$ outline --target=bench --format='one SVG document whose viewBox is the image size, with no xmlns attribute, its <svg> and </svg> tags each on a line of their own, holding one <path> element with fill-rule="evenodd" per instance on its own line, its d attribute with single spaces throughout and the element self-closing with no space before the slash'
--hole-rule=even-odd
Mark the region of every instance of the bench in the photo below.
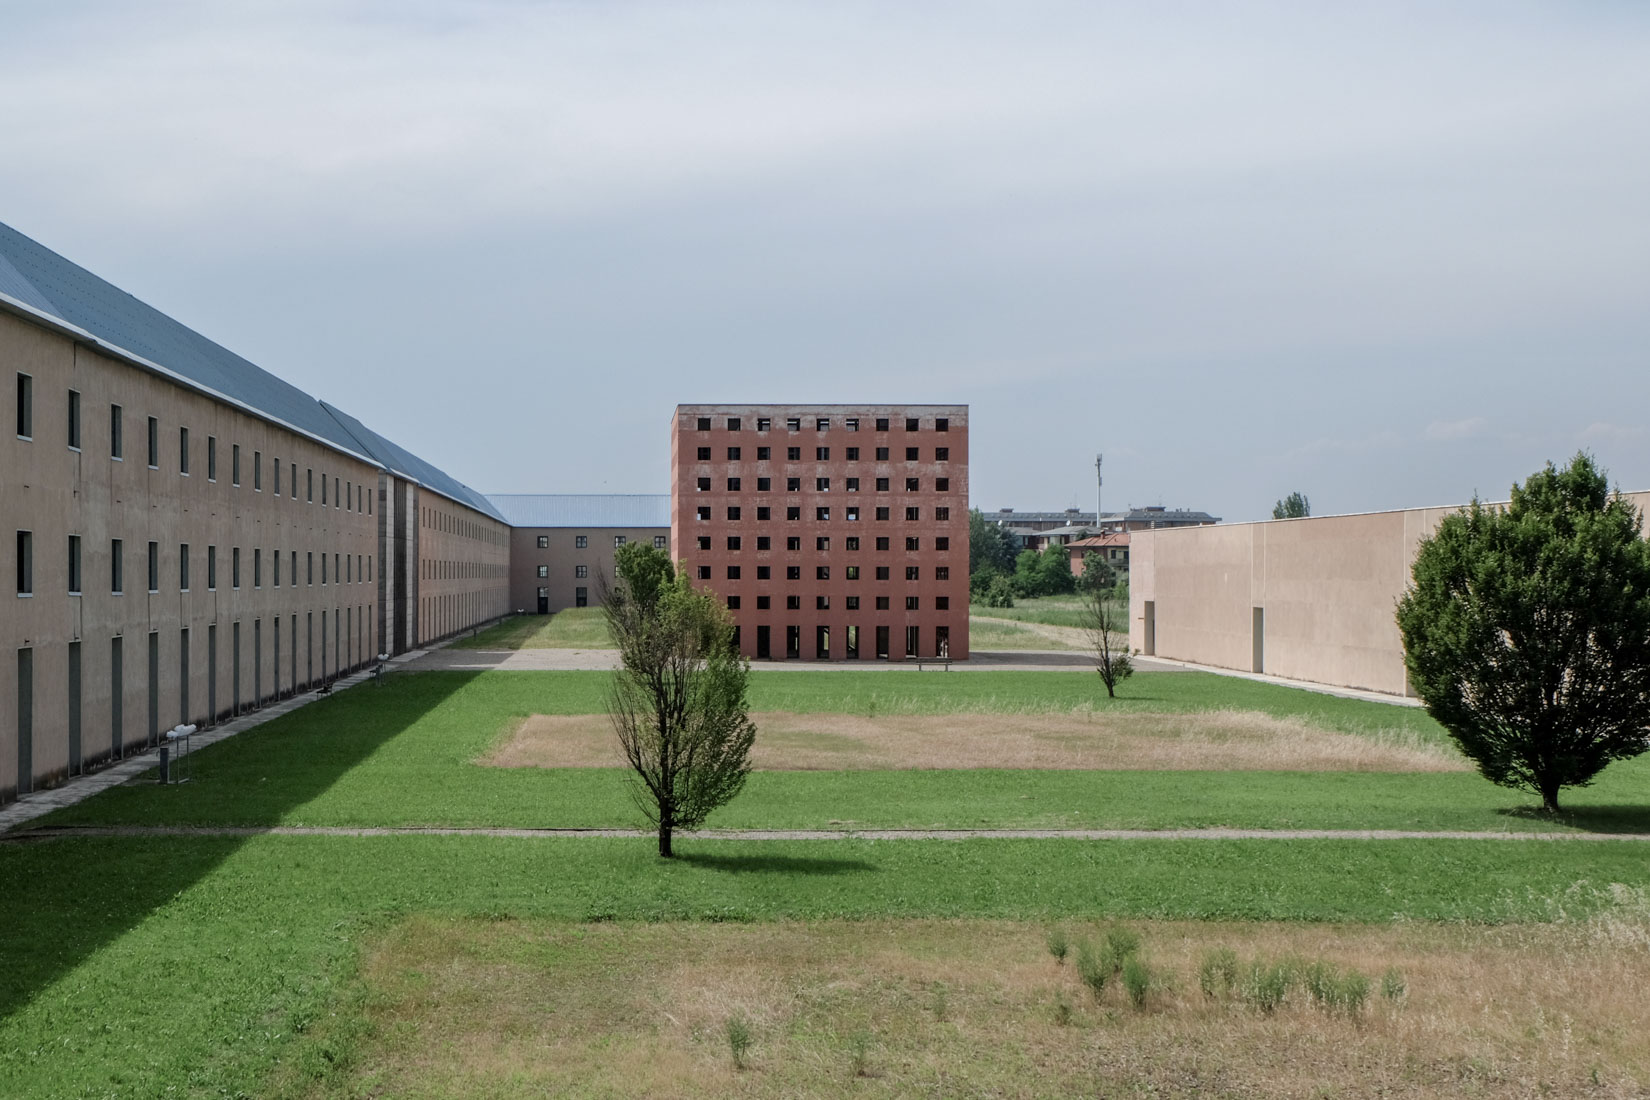
<svg viewBox="0 0 1650 1100">
<path fill-rule="evenodd" d="M 932 665 L 937 664 L 942 666 L 944 670 L 948 672 L 952 663 L 952 659 L 948 657 L 938 657 L 934 658 L 918 658 L 916 662 L 918 671 L 922 671 L 925 664 Z"/>
</svg>

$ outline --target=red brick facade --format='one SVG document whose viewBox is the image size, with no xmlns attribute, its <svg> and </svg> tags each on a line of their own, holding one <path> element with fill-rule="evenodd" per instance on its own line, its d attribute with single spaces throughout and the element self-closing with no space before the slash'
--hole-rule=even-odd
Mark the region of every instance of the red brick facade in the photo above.
<svg viewBox="0 0 1650 1100">
<path fill-rule="evenodd" d="M 672 438 L 671 550 L 698 584 L 714 591 L 727 603 L 739 629 L 740 651 L 752 658 L 895 660 L 968 657 L 968 406 L 688 405 L 677 407 Z"/>
</svg>

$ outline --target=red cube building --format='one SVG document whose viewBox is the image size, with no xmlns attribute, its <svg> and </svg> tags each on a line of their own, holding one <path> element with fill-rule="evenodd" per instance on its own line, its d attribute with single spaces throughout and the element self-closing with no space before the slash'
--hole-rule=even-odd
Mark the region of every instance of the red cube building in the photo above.
<svg viewBox="0 0 1650 1100">
<path fill-rule="evenodd" d="M 676 408 L 672 440 L 671 550 L 697 584 L 717 592 L 734 615 L 741 653 L 756 659 L 894 660 L 968 657 L 968 426 L 966 405 L 683 405 Z"/>
</svg>

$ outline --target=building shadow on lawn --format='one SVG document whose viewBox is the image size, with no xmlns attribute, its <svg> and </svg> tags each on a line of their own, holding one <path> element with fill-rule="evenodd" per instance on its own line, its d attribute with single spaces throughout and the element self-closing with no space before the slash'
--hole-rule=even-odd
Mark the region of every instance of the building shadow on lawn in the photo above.
<svg viewBox="0 0 1650 1100">
<path fill-rule="evenodd" d="M 0 1018 L 29 1003 L 38 992 L 141 923 L 230 858 L 250 837 L 48 837 L 25 833 L 0 836 L 0 896 L 5 899 L 5 934 L 0 939 Z M 284 811 L 309 802 L 475 678 L 475 673 L 446 672 L 390 677 L 380 684 L 368 682 L 317 701 L 200 752 L 192 783 L 162 787 L 151 778 L 107 790 L 79 805 L 49 815 L 41 824 L 101 823 L 100 804 L 116 805 L 121 823 L 166 824 L 189 820 L 187 805 L 179 796 L 207 794 L 225 804 L 237 804 L 241 793 L 250 795 L 247 825 L 274 824 Z M 350 719 L 370 707 L 371 722 Z"/>
<path fill-rule="evenodd" d="M 831 875 L 875 872 L 880 869 L 874 864 L 855 859 L 827 858 L 748 854 L 722 855 L 699 852 L 678 853 L 677 860 L 702 869 L 734 874 Z"/>
<path fill-rule="evenodd" d="M 1495 811 L 1502 816 L 1557 824 L 1588 832 L 1629 835 L 1650 834 L 1650 804 L 1600 804 L 1562 808 L 1557 815 L 1548 815 L 1537 805 L 1527 805 L 1503 808 Z"/>
</svg>

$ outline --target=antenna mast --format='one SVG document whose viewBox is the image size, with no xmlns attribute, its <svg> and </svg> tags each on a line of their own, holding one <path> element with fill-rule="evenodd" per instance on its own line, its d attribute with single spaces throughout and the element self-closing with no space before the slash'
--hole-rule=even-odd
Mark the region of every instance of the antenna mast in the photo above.
<svg viewBox="0 0 1650 1100">
<path fill-rule="evenodd" d="M 1102 470 L 1103 454 L 1097 454 L 1095 463 L 1097 479 L 1097 497 L 1096 532 L 1101 531 L 1103 511 L 1102 501 L 1103 497 L 1103 481 Z"/>
</svg>

